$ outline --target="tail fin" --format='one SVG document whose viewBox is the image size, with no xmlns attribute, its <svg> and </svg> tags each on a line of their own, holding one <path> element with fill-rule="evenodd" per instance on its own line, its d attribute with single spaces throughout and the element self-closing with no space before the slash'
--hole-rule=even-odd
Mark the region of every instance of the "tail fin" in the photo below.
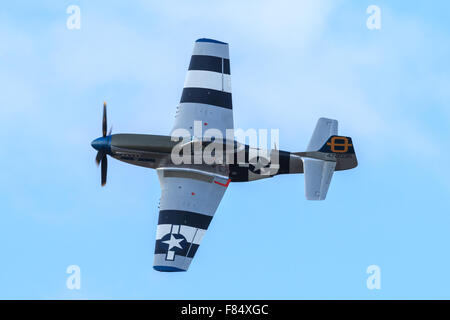
<svg viewBox="0 0 450 320">
<path fill-rule="evenodd" d="M 344 136 L 332 135 L 321 148 L 318 152 L 325 154 L 325 156 L 331 160 L 332 158 L 336 162 L 336 166 L 335 171 L 339 171 L 351 169 L 357 166 L 357 160 L 352 139 L 351 137 L 346 137 Z"/>
<path fill-rule="evenodd" d="M 324 200 L 326 196 L 334 171 L 345 170 L 353 168 L 357 166 L 357 162 L 352 139 L 349 137 L 338 136 L 338 124 L 337 120 L 324 118 L 320 118 L 317 123 L 316 127 L 307 148 L 306 152 L 295 153 L 296 155 L 301 156 L 304 163 L 305 185 L 305 192 L 307 200 Z"/>
</svg>

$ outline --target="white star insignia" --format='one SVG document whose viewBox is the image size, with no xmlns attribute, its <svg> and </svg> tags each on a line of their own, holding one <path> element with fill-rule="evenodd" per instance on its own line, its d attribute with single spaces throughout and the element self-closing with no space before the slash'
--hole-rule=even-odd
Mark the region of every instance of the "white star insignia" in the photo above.
<svg viewBox="0 0 450 320">
<path fill-rule="evenodd" d="M 176 247 L 182 249 L 182 246 L 179 244 L 184 240 L 183 238 L 177 239 L 171 234 L 170 240 L 163 241 L 163 243 L 170 245 L 168 250 L 170 250 L 174 247 Z"/>
</svg>

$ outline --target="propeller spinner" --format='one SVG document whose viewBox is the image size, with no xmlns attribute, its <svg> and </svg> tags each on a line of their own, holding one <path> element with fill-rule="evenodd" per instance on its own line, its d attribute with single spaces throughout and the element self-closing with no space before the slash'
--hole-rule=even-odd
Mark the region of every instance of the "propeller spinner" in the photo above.
<svg viewBox="0 0 450 320">
<path fill-rule="evenodd" d="M 97 165 L 101 164 L 101 185 L 104 186 L 107 180 L 107 155 L 110 151 L 111 134 L 112 128 L 107 136 L 107 121 L 106 102 L 104 102 L 103 107 L 102 131 L 102 137 L 96 139 L 91 143 L 92 147 L 98 151 L 95 160 Z"/>
</svg>

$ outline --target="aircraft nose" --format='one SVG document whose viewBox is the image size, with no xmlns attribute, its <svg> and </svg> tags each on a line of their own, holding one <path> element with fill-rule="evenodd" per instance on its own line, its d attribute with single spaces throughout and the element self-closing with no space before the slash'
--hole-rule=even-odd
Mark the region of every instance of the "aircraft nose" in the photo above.
<svg viewBox="0 0 450 320">
<path fill-rule="evenodd" d="M 98 151 L 102 151 L 101 150 L 108 152 L 110 149 L 110 137 L 99 137 L 91 142 L 91 146 Z"/>
</svg>

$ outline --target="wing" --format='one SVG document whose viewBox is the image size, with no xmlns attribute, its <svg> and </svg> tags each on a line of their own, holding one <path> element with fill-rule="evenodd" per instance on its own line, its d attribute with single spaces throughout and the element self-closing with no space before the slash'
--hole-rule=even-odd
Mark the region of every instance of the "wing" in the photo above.
<svg viewBox="0 0 450 320">
<path fill-rule="evenodd" d="M 194 122 L 197 120 L 203 132 L 210 128 L 219 129 L 225 139 L 225 129 L 233 129 L 233 119 L 232 104 L 230 71 L 229 48 L 228 44 L 220 41 L 209 39 L 199 39 L 195 43 L 184 85 L 180 103 L 177 108 L 173 130 L 181 128 L 189 131 L 191 136 L 199 136 L 200 132 L 194 132 Z"/>
<path fill-rule="evenodd" d="M 161 168 L 157 170 L 162 192 L 160 203 L 160 209 L 156 237 L 154 264 L 154 269 L 158 271 L 186 271 L 197 251 L 201 241 L 225 192 L 229 183 L 228 177 L 193 169 L 171 167 L 173 168 Z"/>
</svg>

